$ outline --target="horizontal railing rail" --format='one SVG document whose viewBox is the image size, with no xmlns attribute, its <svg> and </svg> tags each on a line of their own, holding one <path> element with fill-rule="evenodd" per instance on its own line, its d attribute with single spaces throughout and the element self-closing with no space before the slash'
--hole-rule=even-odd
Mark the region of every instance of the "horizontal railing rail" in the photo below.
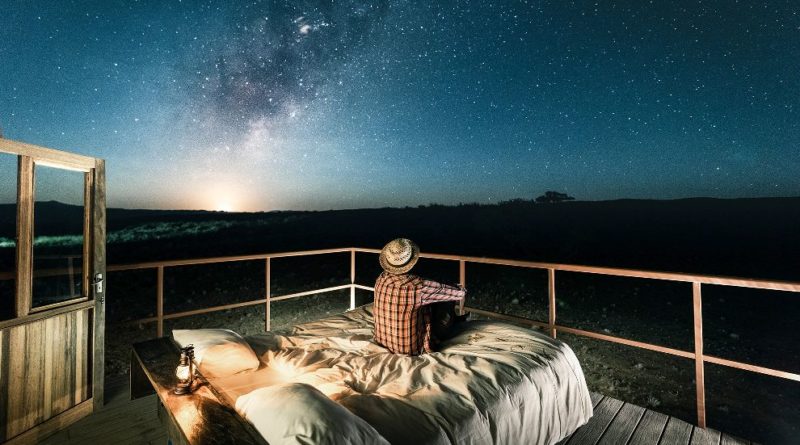
<svg viewBox="0 0 800 445">
<path fill-rule="evenodd" d="M 172 319 L 264 304 L 265 308 L 265 330 L 271 330 L 271 314 L 270 309 L 271 303 L 290 299 L 348 289 L 350 290 L 350 309 L 355 308 L 355 251 L 351 248 L 335 248 L 312 250 L 283 252 L 251 255 L 229 256 L 158 261 L 107 266 L 107 272 L 117 272 L 152 269 L 157 270 L 156 293 L 156 315 L 126 322 L 133 324 L 156 322 L 156 332 L 158 337 L 163 336 L 164 320 Z M 258 261 L 265 261 L 265 298 L 186 311 L 164 314 L 164 272 L 167 267 L 174 267 L 217 264 L 235 262 Z M 272 296 L 271 279 L 271 260 L 277 258 L 299 257 L 332 254 L 349 252 L 351 259 L 351 283 L 342 285 L 276 296 Z"/>
<path fill-rule="evenodd" d="M 352 252 L 354 248 L 334 248 L 330 249 L 323 249 L 272 253 L 235 256 L 227 256 L 203 258 L 197 258 L 174 260 L 157 261 L 107 266 L 107 272 L 141 269 L 151 269 L 159 267 L 168 267 L 198 265 L 232 262 L 263 260 L 275 258 L 297 257 Z"/>
<path fill-rule="evenodd" d="M 548 321 L 537 320 L 495 312 L 462 304 L 459 310 L 528 326 L 544 328 L 554 339 L 561 332 L 634 347 L 693 360 L 695 365 L 697 424 L 701 427 L 706 427 L 704 364 L 709 363 L 800 382 L 800 374 L 704 354 L 703 344 L 702 285 L 713 285 L 800 293 L 800 283 L 731 277 L 626 269 L 468 256 L 427 253 L 420 253 L 421 258 L 459 262 L 459 284 L 466 286 L 466 263 L 472 263 L 546 270 L 548 278 Z M 349 247 L 342 248 L 237 256 L 161 261 L 108 266 L 107 272 L 153 269 L 157 270 L 156 316 L 134 320 L 130 323 L 157 322 L 157 336 L 162 336 L 164 320 L 262 304 L 265 304 L 265 330 L 271 330 L 271 317 L 270 306 L 273 302 L 346 289 L 350 289 L 350 309 L 355 308 L 355 290 L 374 291 L 373 287 L 356 283 L 356 253 L 379 254 L 379 249 Z M 568 272 L 688 283 L 692 284 L 694 350 L 683 350 L 572 327 L 556 324 L 556 272 Z M 167 314 L 163 313 L 164 277 L 164 268 L 255 260 L 265 260 L 265 298 L 242 302 Z M 329 254 L 350 253 L 350 284 L 329 287 L 272 297 L 271 280 L 271 259 Z"/>
<path fill-rule="evenodd" d="M 650 279 L 666 281 L 675 281 L 691 283 L 696 282 L 703 284 L 739 287 L 756 289 L 800 292 L 800 282 L 795 282 L 739 278 L 733 277 L 639 270 L 619 268 L 588 266 L 494 258 L 426 253 L 420 253 L 421 258 L 456 261 L 461 261 L 472 263 L 540 269 L 552 269 L 557 271 L 608 275 L 621 277 Z M 353 248 L 356 252 L 378 254 L 380 253 L 380 249 Z"/>
</svg>

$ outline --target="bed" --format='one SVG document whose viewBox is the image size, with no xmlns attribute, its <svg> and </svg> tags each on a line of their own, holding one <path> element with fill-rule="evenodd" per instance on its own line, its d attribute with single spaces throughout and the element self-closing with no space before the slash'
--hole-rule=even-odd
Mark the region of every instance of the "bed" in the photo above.
<svg viewBox="0 0 800 445">
<path fill-rule="evenodd" d="M 343 437 L 351 437 L 350 443 L 366 442 L 402 444 L 503 444 L 510 443 L 553 444 L 573 432 L 592 416 L 592 405 L 581 367 L 574 353 L 566 344 L 530 329 L 493 321 L 471 321 L 464 324 L 456 336 L 442 344 L 440 352 L 413 357 L 392 354 L 372 340 L 372 307 L 368 305 L 345 313 L 294 327 L 288 336 L 269 333 L 243 338 L 259 360 L 252 371 L 206 378 L 220 400 L 248 421 L 270 442 L 300 443 L 336 441 L 325 435 L 325 429 L 345 428 L 341 424 L 353 425 L 355 429 L 336 431 Z M 306 438 L 292 437 L 294 429 Z"/>
</svg>

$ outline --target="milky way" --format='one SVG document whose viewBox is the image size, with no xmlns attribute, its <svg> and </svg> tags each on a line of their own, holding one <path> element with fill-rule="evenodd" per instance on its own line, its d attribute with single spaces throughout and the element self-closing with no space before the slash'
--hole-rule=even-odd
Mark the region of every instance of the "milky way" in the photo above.
<svg viewBox="0 0 800 445">
<path fill-rule="evenodd" d="M 517 197 L 530 198 L 552 188 L 583 199 L 775 196 L 800 195 L 800 15 L 794 1 L 616 2 L 511 1 L 505 2 L 316 1 L 196 2 L 190 1 L 84 2 L 62 3 L 5 1 L 0 16 L 0 57 L 5 61 L 0 68 L 0 122 L 7 137 L 107 158 L 111 205 L 168 208 L 308 209 L 504 200 Z"/>
<path fill-rule="evenodd" d="M 308 105 L 315 100 L 326 83 L 334 79 L 372 39 L 374 31 L 389 10 L 386 4 L 363 4 L 355 1 L 331 3 L 305 1 L 301 2 L 260 2 L 232 11 L 234 27 L 208 44 L 209 54 L 203 54 L 203 62 L 209 65 L 199 67 L 200 76 L 191 94 L 206 94 L 217 111 L 239 122 L 285 114 L 292 105 Z"/>
</svg>

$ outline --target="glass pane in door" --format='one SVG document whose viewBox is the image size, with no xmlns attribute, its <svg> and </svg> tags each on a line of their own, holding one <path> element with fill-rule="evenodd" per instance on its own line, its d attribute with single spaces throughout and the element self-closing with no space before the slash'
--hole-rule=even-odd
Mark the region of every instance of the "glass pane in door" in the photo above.
<svg viewBox="0 0 800 445">
<path fill-rule="evenodd" d="M 6 320 L 14 317 L 15 275 L 16 218 L 17 166 L 17 156 L 6 153 L 0 153 L 0 320 Z"/>
<path fill-rule="evenodd" d="M 39 307 L 77 298 L 83 296 L 84 201 L 84 172 L 65 170 L 40 165 L 36 165 L 34 178 L 35 184 L 33 266 L 33 308 Z"/>
</svg>

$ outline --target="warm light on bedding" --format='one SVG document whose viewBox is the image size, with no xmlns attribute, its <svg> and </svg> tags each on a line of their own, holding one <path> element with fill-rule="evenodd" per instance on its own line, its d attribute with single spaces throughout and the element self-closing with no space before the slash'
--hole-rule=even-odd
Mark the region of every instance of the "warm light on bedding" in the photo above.
<svg viewBox="0 0 800 445">
<path fill-rule="evenodd" d="M 297 367 L 282 356 L 276 356 L 273 351 L 268 351 L 268 357 L 266 361 L 267 367 L 276 373 L 286 382 L 291 382 L 294 378 L 303 374 L 303 369 Z"/>
<path fill-rule="evenodd" d="M 173 337 L 178 344 L 184 347 L 190 344 L 194 344 L 195 361 L 202 374 L 206 377 L 222 377 L 254 370 L 258 368 L 260 364 L 259 360 L 247 342 L 238 334 L 232 331 L 224 329 L 197 329 L 195 330 L 173 330 Z"/>
<path fill-rule="evenodd" d="M 323 445 L 388 445 L 388 443 L 375 429 L 362 419 L 354 415 L 340 405 L 332 401 L 311 385 L 299 383 L 288 383 L 261 388 L 239 398 L 236 402 L 236 409 L 246 417 L 264 437 L 270 445 L 304 445 L 308 444 Z"/>
<path fill-rule="evenodd" d="M 462 332 L 444 344 L 441 352 L 414 357 L 392 354 L 372 341 L 371 307 L 363 307 L 344 314 L 297 326 L 292 335 L 283 336 L 270 333 L 245 338 L 262 363 L 258 370 L 208 380 L 242 416 L 257 424 L 266 422 L 260 409 L 274 401 L 256 399 L 273 394 L 268 388 L 282 388 L 279 392 L 285 397 L 295 389 L 303 392 L 298 397 L 309 397 L 308 388 L 315 388 L 314 398 L 323 397 L 370 425 L 390 443 L 439 444 L 529 443 L 534 444 L 555 443 L 585 423 L 592 416 L 592 404 L 582 371 L 575 355 L 566 344 L 529 329 L 496 322 L 470 322 Z"/>
</svg>

